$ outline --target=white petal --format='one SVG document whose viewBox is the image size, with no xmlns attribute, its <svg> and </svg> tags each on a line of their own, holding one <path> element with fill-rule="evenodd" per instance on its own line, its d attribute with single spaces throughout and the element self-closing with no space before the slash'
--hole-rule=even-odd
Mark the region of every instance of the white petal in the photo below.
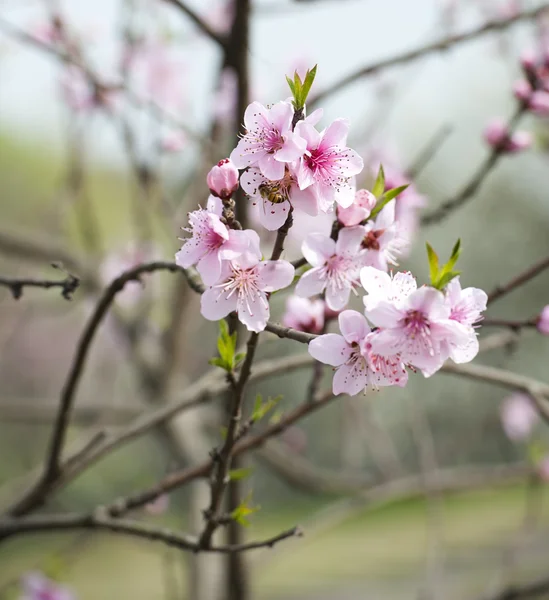
<svg viewBox="0 0 549 600">
<path fill-rule="evenodd" d="M 351 349 L 342 336 L 335 334 L 325 334 L 316 338 L 309 343 L 308 350 L 311 356 L 320 362 L 333 366 L 337 366 L 341 365 L 347 361 L 351 353 Z"/>
</svg>

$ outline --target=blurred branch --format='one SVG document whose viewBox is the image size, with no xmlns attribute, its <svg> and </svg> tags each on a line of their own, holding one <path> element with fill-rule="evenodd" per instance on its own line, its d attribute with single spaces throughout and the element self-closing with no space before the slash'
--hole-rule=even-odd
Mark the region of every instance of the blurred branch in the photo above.
<svg viewBox="0 0 549 600">
<path fill-rule="evenodd" d="M 227 553 L 240 552 L 267 547 L 271 548 L 279 542 L 292 537 L 301 536 L 301 531 L 297 526 L 285 531 L 265 540 L 253 542 L 236 546 L 213 546 L 206 548 L 201 547 L 197 539 L 161 528 L 154 527 L 132 520 L 112 519 L 102 515 L 99 508 L 94 515 L 45 515 L 0 521 L 0 540 L 4 540 L 17 535 L 74 530 L 94 530 L 127 535 L 151 541 L 158 541 L 181 550 L 195 552 L 208 552 Z"/>
<path fill-rule="evenodd" d="M 506 19 L 490 22 L 468 32 L 448 37 L 444 39 L 380 61 L 367 66 L 335 82 L 324 90 L 310 98 L 309 105 L 316 104 L 353 83 L 363 78 L 374 74 L 384 69 L 395 66 L 405 64 L 432 53 L 445 51 L 458 44 L 472 40 L 491 32 L 504 30 L 518 22 L 534 20 L 549 8 L 549 3 L 545 2 L 537 8 L 521 12 Z"/>
<path fill-rule="evenodd" d="M 61 296 L 67 300 L 71 300 L 74 293 L 80 284 L 79 278 L 73 275 L 69 274 L 62 280 L 42 280 L 27 278 L 14 278 L 0 277 L 0 285 L 9 288 L 14 299 L 18 299 L 22 297 L 24 287 L 34 287 L 46 289 L 55 288 L 61 288 Z"/>
<path fill-rule="evenodd" d="M 287 327 L 282 326 L 274 323 L 268 322 L 265 331 L 276 334 L 280 338 L 286 338 L 291 339 L 298 342 L 307 344 L 318 336 L 306 333 Z"/>
<path fill-rule="evenodd" d="M 483 598 L 482 600 L 519 600 L 527 598 L 534 598 L 540 596 L 545 596 L 549 591 L 549 577 L 545 577 L 532 582 L 520 585 L 516 585 L 510 586 L 504 590 L 492 596 Z"/>
<path fill-rule="evenodd" d="M 226 50 L 227 46 L 227 41 L 218 33 L 213 30 L 210 25 L 184 2 L 181 0 L 164 0 L 167 4 L 171 4 L 182 12 L 208 37 L 219 45 L 222 49 Z"/>
<path fill-rule="evenodd" d="M 446 201 L 429 213 L 422 216 L 421 220 L 421 224 L 425 226 L 436 224 L 442 221 L 453 212 L 461 207 L 473 198 L 484 182 L 486 178 L 497 164 L 502 157 L 508 155 L 503 144 L 501 144 L 492 148 L 491 152 L 472 177 L 457 195 L 451 199 Z M 506 126 L 511 135 L 519 121 L 526 111 L 525 105 L 521 102 Z"/>
<path fill-rule="evenodd" d="M 529 281 L 545 270 L 549 268 L 549 257 L 545 257 L 516 276 L 503 285 L 497 286 L 488 294 L 488 304 L 490 304 L 511 292 Z"/>
<path fill-rule="evenodd" d="M 414 179 L 419 175 L 438 152 L 452 132 L 452 126 L 445 124 L 437 130 L 432 138 L 422 150 L 411 166 L 407 169 L 406 174 L 412 181 Z"/>
</svg>

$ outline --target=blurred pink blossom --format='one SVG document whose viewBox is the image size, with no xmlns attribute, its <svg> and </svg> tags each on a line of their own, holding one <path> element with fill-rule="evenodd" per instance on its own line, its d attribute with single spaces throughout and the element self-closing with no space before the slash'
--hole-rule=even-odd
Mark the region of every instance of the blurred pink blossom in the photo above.
<svg viewBox="0 0 549 600">
<path fill-rule="evenodd" d="M 369 191 L 365 189 L 361 189 L 356 191 L 353 203 L 348 208 L 343 208 L 338 205 L 337 210 L 337 216 L 339 221 L 345 226 L 351 226 L 360 224 L 364 219 L 368 218 L 370 214 L 377 202 L 376 197 Z"/>
<path fill-rule="evenodd" d="M 294 295 L 288 297 L 286 304 L 286 310 L 282 318 L 282 322 L 286 327 L 290 327 L 297 330 L 309 333 L 318 334 L 322 332 L 325 320 L 325 310 L 326 306 L 324 301 L 320 299 L 310 299 L 301 297 Z"/>
<path fill-rule="evenodd" d="M 39 572 L 30 572 L 23 576 L 22 581 L 23 595 L 20 600 L 75 600 L 76 596 L 67 588 L 54 581 L 49 579 Z"/>
<path fill-rule="evenodd" d="M 537 323 L 537 328 L 539 332 L 545 335 L 549 335 L 549 305 L 546 305 L 541 312 L 538 318 Z"/>
<path fill-rule="evenodd" d="M 182 131 L 170 131 L 162 137 L 160 145 L 160 149 L 164 152 L 169 153 L 176 153 L 182 151 L 187 145 L 187 138 L 186 134 Z"/>
<path fill-rule="evenodd" d="M 508 397 L 501 405 L 500 414 L 503 429 L 510 440 L 517 442 L 526 440 L 530 435 L 534 427 L 538 420 L 538 414 L 528 396 L 519 392 Z"/>
<path fill-rule="evenodd" d="M 160 515 L 166 513 L 169 507 L 170 503 L 170 499 L 168 494 L 162 494 L 154 500 L 148 503 L 144 507 L 147 513 L 154 516 Z"/>
<path fill-rule="evenodd" d="M 499 118 L 494 118 L 489 122 L 484 131 L 484 138 L 489 145 L 495 148 L 501 148 L 504 152 L 513 153 L 517 153 L 530 147 L 532 143 L 532 137 L 528 132 L 522 131 L 518 131 L 511 133 L 503 120 Z"/>
</svg>

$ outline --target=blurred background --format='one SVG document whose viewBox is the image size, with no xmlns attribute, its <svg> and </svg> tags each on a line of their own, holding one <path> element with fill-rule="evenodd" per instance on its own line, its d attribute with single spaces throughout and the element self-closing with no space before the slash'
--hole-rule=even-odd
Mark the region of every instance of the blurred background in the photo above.
<svg viewBox="0 0 549 600">
<path fill-rule="evenodd" d="M 242 109 L 250 99 L 270 105 L 289 96 L 284 76 L 319 64 L 312 95 L 332 90 L 318 105 L 324 108 L 323 126 L 339 116 L 351 119 L 349 146 L 363 154 L 367 168 L 359 177 L 360 188 L 369 185 L 380 160 L 395 179 L 414 177 L 414 192 L 429 211 L 460 192 L 490 153 L 482 132 L 491 117 L 509 118 L 514 111 L 513 84 L 522 75 L 519 58 L 525 50 L 545 47 L 549 15 L 513 20 L 545 3 L 532 0 L 250 0 L 246 15 L 229 0 L 188 0 L 185 5 L 208 27 L 209 34 L 175 2 L 156 0 L 0 0 L 0 274 L 58 278 L 52 260 L 83 279 L 71 303 L 55 291 L 27 290 L 19 301 L 0 288 L 0 504 L 7 507 L 43 458 L 59 396 L 80 333 L 102 288 L 123 270 L 154 259 L 173 260 L 188 211 L 207 201 L 206 172 L 236 145 Z M 239 558 L 241 592 L 231 590 L 230 561 L 223 557 L 188 556 L 158 544 L 93 533 L 30 536 L 0 544 L 0 599 L 21 598 L 20 576 L 34 570 L 71 587 L 79 599 L 312 600 L 443 598 L 495 598 L 507 586 L 547 575 L 549 518 L 543 467 L 549 440 L 540 422 L 519 440 L 507 431 L 501 416 L 510 392 L 488 384 L 438 373 L 432 380 L 413 375 L 407 387 L 340 399 L 293 427 L 247 459 L 254 472 L 240 485 L 258 507 L 241 535 L 254 540 L 300 523 L 306 536 Z M 198 317 L 198 298 L 170 274 L 155 274 L 125 288 L 98 336 L 79 391 L 70 443 L 100 428 L 120 426 L 150 407 L 167 403 L 206 370 L 215 350 L 216 325 Z M 548 131 L 546 116 L 526 115 L 519 125 L 535 138 L 530 151 L 501 158 L 470 202 L 437 225 L 418 229 L 410 252 L 399 265 L 427 281 L 426 239 L 445 257 L 458 237 L 462 239 L 461 284 L 490 290 L 549 253 Z M 84 511 L 152 484 L 173 469 L 202 461 L 219 438 L 220 402 L 190 411 L 97 464 L 52 498 L 45 510 Z M 518 332 L 485 327 L 480 336 L 493 342 L 475 361 L 546 381 L 549 341 L 532 328 Z M 209 491 L 201 481 L 178 491 L 134 517 L 185 531 L 199 531 Z M 536 316 L 549 301 L 549 276 L 545 273 L 491 307 L 488 317 L 522 321 Z M 342 77 L 380 61 L 480 27 L 495 20 L 513 21 L 506 26 L 333 88 Z M 311 374 L 298 370 L 251 387 L 248 396 L 284 396 L 277 408 L 283 413 L 304 401 Z M 306 352 L 302 345 L 265 335 L 259 350 L 259 360 Z M 286 253 L 290 260 L 299 257 L 300 231 L 330 230 L 329 217 L 295 226 Z M 285 294 L 273 298 L 273 319 L 283 317 Z M 230 40 L 232 56 L 224 55 L 215 37 Z M 258 218 L 249 210 L 252 227 Z"/>
</svg>

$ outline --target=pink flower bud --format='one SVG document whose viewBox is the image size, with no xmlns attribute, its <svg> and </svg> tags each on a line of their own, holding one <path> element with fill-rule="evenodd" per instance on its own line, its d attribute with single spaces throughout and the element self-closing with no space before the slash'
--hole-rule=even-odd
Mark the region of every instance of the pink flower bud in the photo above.
<svg viewBox="0 0 549 600">
<path fill-rule="evenodd" d="M 531 74 L 535 72 L 536 67 L 537 63 L 537 58 L 536 53 L 531 49 L 523 51 L 520 57 L 520 62 L 523 69 L 527 74 Z"/>
<path fill-rule="evenodd" d="M 528 81 L 522 79 L 516 81 L 513 85 L 513 91 L 515 98 L 521 101 L 525 102 L 529 100 L 532 94 L 532 88 Z"/>
<path fill-rule="evenodd" d="M 357 225 L 367 218 L 375 206 L 377 201 L 376 197 L 369 191 L 365 189 L 361 189 L 356 192 L 354 201 L 349 207 L 345 208 L 338 207 L 337 213 L 338 219 L 344 226 L 352 226 Z"/>
<path fill-rule="evenodd" d="M 211 194 L 222 199 L 229 199 L 239 186 L 238 177 L 239 179 L 239 172 L 230 159 L 226 158 L 218 162 L 210 171 L 207 176 L 207 183 Z"/>
<path fill-rule="evenodd" d="M 546 305 L 539 315 L 537 322 L 537 328 L 540 333 L 544 335 L 549 335 L 549 305 Z"/>
<path fill-rule="evenodd" d="M 536 91 L 531 94 L 528 104 L 530 111 L 540 116 L 549 116 L 549 93 L 545 91 Z"/>
<path fill-rule="evenodd" d="M 501 119 L 497 118 L 492 120 L 484 130 L 484 138 L 488 144 L 495 148 L 499 148 L 505 152 L 512 153 L 517 153 L 531 146 L 532 142 L 531 136 L 528 132 L 520 131 L 510 134 L 507 125 Z"/>
<path fill-rule="evenodd" d="M 516 393 L 508 397 L 501 406 L 500 415 L 503 428 L 510 440 L 517 442 L 526 440 L 530 435 L 534 426 L 538 419 L 538 415 L 528 395 Z"/>
</svg>

